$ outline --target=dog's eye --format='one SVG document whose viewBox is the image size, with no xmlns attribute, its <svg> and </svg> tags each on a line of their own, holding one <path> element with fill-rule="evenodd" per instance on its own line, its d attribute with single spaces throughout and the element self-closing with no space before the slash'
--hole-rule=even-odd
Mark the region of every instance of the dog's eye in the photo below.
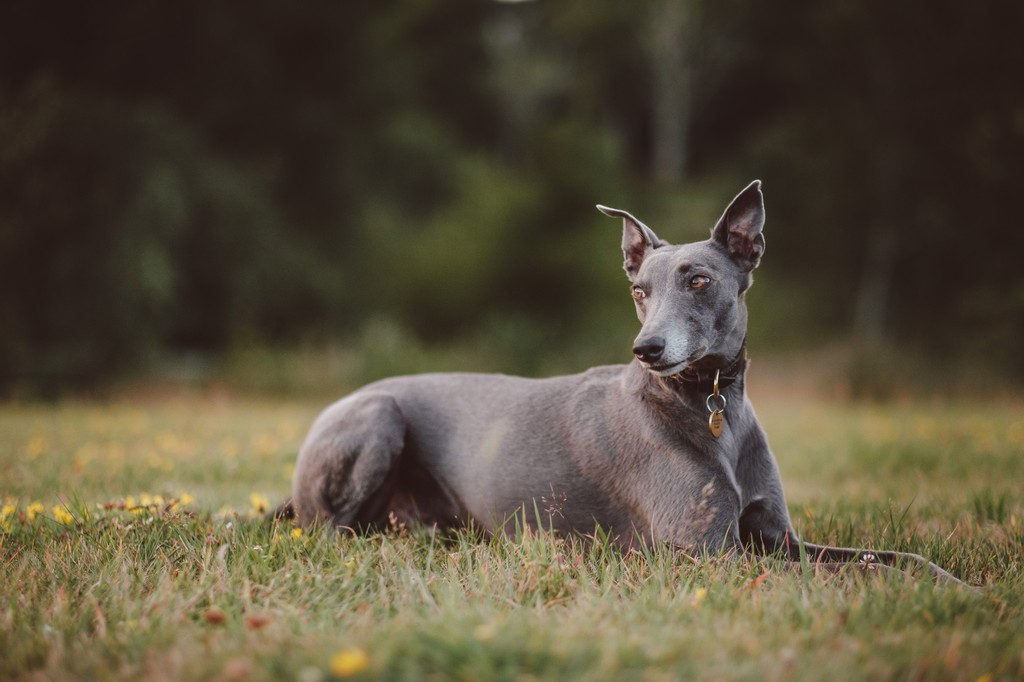
<svg viewBox="0 0 1024 682">
<path fill-rule="evenodd" d="M 701 275 L 696 275 L 690 279 L 689 286 L 694 289 L 699 289 L 704 287 L 712 281 L 709 277 Z"/>
<path fill-rule="evenodd" d="M 638 286 L 633 286 L 631 291 L 634 299 L 638 301 L 644 299 L 648 296 L 642 287 Z"/>
</svg>

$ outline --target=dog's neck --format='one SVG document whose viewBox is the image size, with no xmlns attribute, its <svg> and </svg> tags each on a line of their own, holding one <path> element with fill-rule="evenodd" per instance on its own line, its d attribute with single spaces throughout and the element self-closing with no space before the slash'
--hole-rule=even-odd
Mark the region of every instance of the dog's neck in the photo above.
<svg viewBox="0 0 1024 682">
<path fill-rule="evenodd" d="M 738 381 L 742 384 L 742 380 L 747 366 L 746 339 L 744 338 L 736 355 L 730 359 L 724 359 L 720 356 L 712 356 L 701 360 L 669 378 L 680 384 L 683 390 L 694 392 L 702 397 L 714 392 L 716 375 L 718 379 L 718 390 L 724 390 Z"/>
<path fill-rule="evenodd" d="M 628 381 L 633 390 L 638 393 L 647 404 L 666 414 L 666 419 L 674 423 L 677 418 L 674 414 L 680 409 L 706 414 L 708 396 L 713 395 L 716 370 L 719 376 L 719 391 L 728 397 L 728 412 L 736 409 L 742 402 L 744 391 L 744 377 L 747 361 L 744 342 L 734 357 L 710 356 L 696 363 L 678 374 L 666 377 L 656 375 L 636 360 L 629 364 Z"/>
</svg>

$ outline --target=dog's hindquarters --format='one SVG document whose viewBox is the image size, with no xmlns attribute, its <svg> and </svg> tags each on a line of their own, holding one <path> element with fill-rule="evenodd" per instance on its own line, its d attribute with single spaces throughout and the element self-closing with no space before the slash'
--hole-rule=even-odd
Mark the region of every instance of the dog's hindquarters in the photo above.
<svg viewBox="0 0 1024 682">
<path fill-rule="evenodd" d="M 337 527 L 353 527 L 362 523 L 372 523 L 386 506 L 397 481 L 396 465 L 401 457 L 406 431 L 405 421 L 395 400 L 389 394 L 372 392 L 357 392 L 330 406 L 318 417 L 300 451 L 293 480 L 292 503 L 297 520 L 303 527 L 320 522 Z"/>
</svg>

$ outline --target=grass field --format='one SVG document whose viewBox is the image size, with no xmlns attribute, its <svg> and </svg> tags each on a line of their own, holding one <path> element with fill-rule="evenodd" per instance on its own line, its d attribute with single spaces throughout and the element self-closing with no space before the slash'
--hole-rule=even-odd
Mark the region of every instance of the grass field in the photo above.
<svg viewBox="0 0 1024 682">
<path fill-rule="evenodd" d="M 0 412 L 0 680 L 327 680 L 336 678 L 508 680 L 772 680 L 1024 680 L 1024 407 L 1020 403 L 880 406 L 777 400 L 756 401 L 781 467 L 795 525 L 808 541 L 915 551 L 984 589 L 939 588 L 900 577 L 827 576 L 786 571 L 780 564 L 687 558 L 661 548 L 625 556 L 599 543 L 586 546 L 542 535 L 481 541 L 467 534 L 443 542 L 421 531 L 342 539 L 259 521 L 259 511 L 285 496 L 296 449 L 321 405 L 196 395 L 49 406 L 4 405 Z"/>
</svg>

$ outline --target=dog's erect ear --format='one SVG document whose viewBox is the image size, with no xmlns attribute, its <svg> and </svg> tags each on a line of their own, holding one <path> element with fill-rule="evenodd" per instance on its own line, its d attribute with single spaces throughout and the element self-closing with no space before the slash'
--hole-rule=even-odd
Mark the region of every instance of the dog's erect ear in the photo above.
<svg viewBox="0 0 1024 682">
<path fill-rule="evenodd" d="M 712 238 L 726 248 L 731 257 L 749 270 L 756 268 L 765 250 L 765 241 L 762 233 L 765 217 L 763 198 L 760 188 L 761 180 L 755 180 L 733 199 L 712 231 Z"/>
<path fill-rule="evenodd" d="M 653 231 L 626 211 L 597 205 L 598 210 L 611 217 L 619 217 L 623 219 L 623 231 L 622 248 L 624 256 L 624 267 L 630 279 L 634 278 L 645 257 L 654 249 L 667 244 L 656 236 Z"/>
</svg>

